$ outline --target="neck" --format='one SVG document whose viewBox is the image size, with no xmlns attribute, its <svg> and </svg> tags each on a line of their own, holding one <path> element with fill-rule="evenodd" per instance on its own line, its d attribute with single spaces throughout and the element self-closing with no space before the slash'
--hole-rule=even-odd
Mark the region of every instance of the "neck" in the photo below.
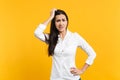
<svg viewBox="0 0 120 80">
<path fill-rule="evenodd" d="M 67 32 L 67 30 L 60 32 L 60 36 L 63 40 Z"/>
</svg>

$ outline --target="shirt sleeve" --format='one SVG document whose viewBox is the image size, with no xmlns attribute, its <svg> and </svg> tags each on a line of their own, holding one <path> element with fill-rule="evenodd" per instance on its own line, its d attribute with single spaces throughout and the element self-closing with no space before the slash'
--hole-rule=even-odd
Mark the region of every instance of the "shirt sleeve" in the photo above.
<svg viewBox="0 0 120 80">
<path fill-rule="evenodd" d="M 74 33 L 76 34 L 76 40 L 79 47 L 87 53 L 88 57 L 86 61 L 87 64 L 92 65 L 94 60 L 96 56 L 96 54 L 92 47 L 87 43 L 85 39 L 83 39 L 78 33 Z"/>
<path fill-rule="evenodd" d="M 46 38 L 45 40 L 45 35 L 48 40 L 48 34 L 45 34 L 44 31 L 46 29 L 46 25 L 42 24 L 38 24 L 40 25 L 35 29 L 34 34 L 37 38 L 45 42 Z"/>
</svg>

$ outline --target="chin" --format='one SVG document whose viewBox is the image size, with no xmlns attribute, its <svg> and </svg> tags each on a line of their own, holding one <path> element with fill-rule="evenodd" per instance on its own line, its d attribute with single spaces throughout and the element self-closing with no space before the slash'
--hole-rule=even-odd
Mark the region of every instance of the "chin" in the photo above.
<svg viewBox="0 0 120 80">
<path fill-rule="evenodd" d="M 58 30 L 59 32 L 63 32 L 65 30 Z"/>
</svg>

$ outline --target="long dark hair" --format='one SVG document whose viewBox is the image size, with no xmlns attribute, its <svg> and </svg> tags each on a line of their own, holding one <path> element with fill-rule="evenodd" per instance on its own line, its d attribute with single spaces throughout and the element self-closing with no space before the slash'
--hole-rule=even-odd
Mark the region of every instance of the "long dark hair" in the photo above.
<svg viewBox="0 0 120 80">
<path fill-rule="evenodd" d="M 58 15 L 62 14 L 66 16 L 67 22 L 67 27 L 68 25 L 68 17 L 66 13 L 65 12 L 65 11 L 59 9 L 58 8 L 56 12 L 55 10 L 55 15 L 51 22 L 50 29 L 50 31 L 48 43 L 49 43 L 48 50 L 48 56 L 53 56 L 54 54 L 54 50 L 58 40 L 58 36 L 59 32 L 56 27 L 55 24 L 55 16 Z"/>
</svg>

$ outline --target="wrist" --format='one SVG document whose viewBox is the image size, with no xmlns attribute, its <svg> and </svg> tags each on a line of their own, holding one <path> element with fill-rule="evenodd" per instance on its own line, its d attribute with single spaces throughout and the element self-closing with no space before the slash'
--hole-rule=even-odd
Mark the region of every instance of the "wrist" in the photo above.
<svg viewBox="0 0 120 80">
<path fill-rule="evenodd" d="M 53 18 L 54 17 L 49 17 L 50 22 Z"/>
<path fill-rule="evenodd" d="M 88 66 L 90 65 L 85 63 L 81 70 L 84 72 L 85 72 L 88 67 L 90 67 Z"/>
<path fill-rule="evenodd" d="M 85 72 L 86 69 L 82 68 L 81 71 L 84 72 Z"/>
</svg>

